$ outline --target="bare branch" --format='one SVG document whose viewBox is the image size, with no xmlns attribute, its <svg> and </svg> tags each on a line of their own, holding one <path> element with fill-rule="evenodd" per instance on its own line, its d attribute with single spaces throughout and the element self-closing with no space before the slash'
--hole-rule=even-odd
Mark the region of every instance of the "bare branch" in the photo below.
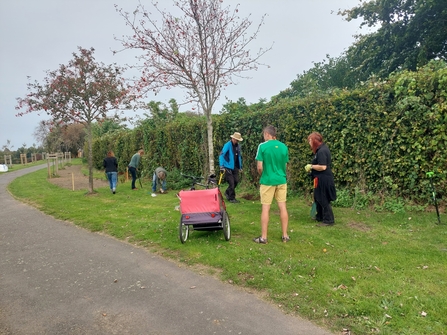
<svg viewBox="0 0 447 335">
<path fill-rule="evenodd" d="M 175 87 L 185 88 L 189 103 L 197 103 L 202 108 L 207 119 L 209 161 L 210 171 L 214 171 L 212 132 L 212 108 L 224 89 L 234 83 L 233 77 L 243 78 L 244 73 L 255 70 L 260 66 L 259 58 L 272 48 L 261 49 L 253 56 L 247 47 L 257 36 L 264 21 L 264 15 L 251 36 L 252 22 L 247 18 L 241 19 L 238 15 L 238 6 L 232 10 L 222 7 L 223 0 L 175 0 L 173 14 L 160 9 L 157 2 L 151 3 L 162 23 L 156 22 L 156 16 L 150 12 L 140 3 L 132 14 L 115 7 L 118 13 L 123 17 L 126 24 L 133 31 L 132 35 L 117 38 L 123 45 L 122 51 L 128 49 L 137 49 L 143 52 L 137 59 L 141 62 L 133 67 L 141 72 L 140 79 L 136 81 L 136 88 L 143 96 L 149 92 L 158 93 L 162 88 L 169 89 Z"/>
</svg>

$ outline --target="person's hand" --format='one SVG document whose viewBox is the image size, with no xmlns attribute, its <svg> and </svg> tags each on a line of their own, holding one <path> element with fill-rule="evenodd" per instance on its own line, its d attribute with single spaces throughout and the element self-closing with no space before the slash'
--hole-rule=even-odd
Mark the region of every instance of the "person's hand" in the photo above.
<svg viewBox="0 0 447 335">
<path fill-rule="evenodd" d="M 307 164 L 305 167 L 305 171 L 308 173 L 311 172 L 312 168 L 311 169 L 311 164 Z"/>
</svg>

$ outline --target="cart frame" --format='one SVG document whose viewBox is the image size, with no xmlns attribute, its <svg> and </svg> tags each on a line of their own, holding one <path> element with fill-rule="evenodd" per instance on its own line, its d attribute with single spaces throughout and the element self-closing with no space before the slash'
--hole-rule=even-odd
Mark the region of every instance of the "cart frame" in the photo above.
<svg viewBox="0 0 447 335">
<path fill-rule="evenodd" d="M 191 179 L 192 184 L 189 190 L 185 191 L 180 191 L 177 195 L 180 201 L 180 210 L 181 214 L 179 226 L 179 237 L 182 244 L 185 243 L 189 236 L 191 230 L 213 231 L 218 230 L 223 230 L 225 240 L 229 241 L 231 237 L 230 219 L 226 209 L 226 205 L 219 187 L 222 175 L 217 183 L 215 175 L 209 176 L 206 185 L 200 182 L 205 178 L 181 174 L 186 178 Z M 196 190 L 197 185 L 205 189 Z"/>
</svg>

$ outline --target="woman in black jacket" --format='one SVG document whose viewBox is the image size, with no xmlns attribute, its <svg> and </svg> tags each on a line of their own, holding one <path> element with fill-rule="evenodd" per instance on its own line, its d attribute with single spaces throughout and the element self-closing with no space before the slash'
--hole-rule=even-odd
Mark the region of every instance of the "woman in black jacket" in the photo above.
<svg viewBox="0 0 447 335">
<path fill-rule="evenodd" d="M 117 193 L 116 192 L 117 181 L 118 167 L 118 163 L 116 158 L 114 155 L 113 151 L 109 151 L 106 158 L 104 159 L 103 164 L 107 178 L 110 184 L 110 188 L 113 194 Z"/>
<path fill-rule="evenodd" d="M 335 222 L 332 208 L 330 202 L 336 200 L 336 192 L 333 174 L 331 168 L 331 154 L 320 133 L 314 132 L 308 136 L 308 142 L 312 150 L 315 155 L 310 164 L 307 164 L 305 168 L 307 172 L 311 173 L 314 184 L 314 199 L 316 203 L 317 212 L 316 216 L 316 220 L 320 222 L 317 226 L 332 226 Z"/>
</svg>

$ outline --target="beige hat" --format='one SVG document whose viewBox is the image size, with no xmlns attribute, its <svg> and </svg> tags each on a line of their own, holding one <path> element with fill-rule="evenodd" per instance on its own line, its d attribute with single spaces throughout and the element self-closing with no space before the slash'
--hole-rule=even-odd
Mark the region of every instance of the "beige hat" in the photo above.
<svg viewBox="0 0 447 335">
<path fill-rule="evenodd" d="M 242 138 L 240 133 L 239 132 L 235 132 L 234 134 L 230 136 L 232 138 L 237 140 L 238 141 L 243 141 L 243 138 Z"/>
</svg>

